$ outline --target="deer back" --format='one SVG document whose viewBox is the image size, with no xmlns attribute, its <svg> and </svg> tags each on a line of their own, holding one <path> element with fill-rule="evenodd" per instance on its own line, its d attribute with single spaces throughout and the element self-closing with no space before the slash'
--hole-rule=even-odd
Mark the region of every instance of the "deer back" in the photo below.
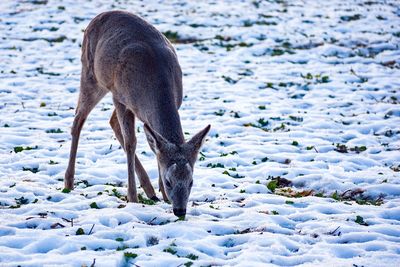
<svg viewBox="0 0 400 267">
<path fill-rule="evenodd" d="M 139 17 L 123 11 L 112 11 L 98 15 L 88 26 L 85 32 L 82 48 L 82 70 L 88 77 L 92 77 L 98 86 L 110 90 L 115 98 L 133 111 L 137 117 L 143 121 L 151 124 L 151 114 L 162 112 L 173 112 L 179 108 L 182 102 L 182 74 L 175 51 L 169 41 L 154 27 Z"/>
</svg>

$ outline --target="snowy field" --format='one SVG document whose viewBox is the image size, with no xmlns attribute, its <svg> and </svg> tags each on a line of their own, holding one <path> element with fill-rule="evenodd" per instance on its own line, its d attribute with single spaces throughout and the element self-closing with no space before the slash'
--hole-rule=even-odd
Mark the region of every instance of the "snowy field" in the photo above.
<svg viewBox="0 0 400 267">
<path fill-rule="evenodd" d="M 1 0 L 0 9 L 0 266 L 319 266 L 400 266 L 400 9 L 398 1 L 187 1 L 93 1 Z M 126 10 L 140 15 L 153 24 L 174 43 L 184 74 L 184 101 L 180 111 L 185 137 L 189 137 L 210 123 L 212 128 L 196 165 L 193 188 L 185 221 L 177 221 L 168 203 L 148 201 L 140 188 L 141 204 L 126 203 L 126 158 L 108 123 L 113 109 L 111 97 L 106 97 L 93 111 L 83 129 L 78 153 L 74 192 L 63 191 L 63 179 L 68 159 L 71 127 L 79 89 L 80 69 L 80 47 L 85 27 L 96 14 L 113 9 Z M 147 170 L 160 198 L 156 160 L 144 138 L 143 125 L 138 123 L 138 156 Z"/>
</svg>

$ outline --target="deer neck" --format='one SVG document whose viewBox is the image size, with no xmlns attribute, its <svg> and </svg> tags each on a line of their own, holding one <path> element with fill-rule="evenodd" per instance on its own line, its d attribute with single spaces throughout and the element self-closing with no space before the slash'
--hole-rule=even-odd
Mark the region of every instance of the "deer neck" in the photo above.
<svg viewBox="0 0 400 267">
<path fill-rule="evenodd" d="M 184 137 L 180 120 L 180 117 L 178 111 L 173 103 L 175 102 L 164 103 L 168 101 L 163 100 L 161 104 L 156 106 L 155 112 L 151 113 L 147 119 L 150 126 L 171 143 L 179 145 L 184 143 Z"/>
</svg>

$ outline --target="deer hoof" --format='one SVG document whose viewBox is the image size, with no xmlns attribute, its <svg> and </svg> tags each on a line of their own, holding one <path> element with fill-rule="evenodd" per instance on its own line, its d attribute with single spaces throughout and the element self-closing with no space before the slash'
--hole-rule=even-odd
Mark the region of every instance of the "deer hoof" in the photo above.
<svg viewBox="0 0 400 267">
<path fill-rule="evenodd" d="M 160 202 L 160 199 L 156 196 L 154 196 L 150 198 L 152 200 L 156 202 Z"/>
</svg>

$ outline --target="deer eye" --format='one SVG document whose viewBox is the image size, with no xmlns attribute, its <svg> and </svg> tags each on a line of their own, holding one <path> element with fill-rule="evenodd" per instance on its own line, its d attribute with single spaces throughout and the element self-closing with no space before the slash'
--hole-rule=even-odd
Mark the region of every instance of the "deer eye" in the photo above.
<svg viewBox="0 0 400 267">
<path fill-rule="evenodd" d="M 167 180 L 165 180 L 165 183 L 166 187 L 171 188 L 171 183 Z"/>
<path fill-rule="evenodd" d="M 191 188 L 193 184 L 193 180 L 192 180 L 189 185 Z"/>
</svg>

